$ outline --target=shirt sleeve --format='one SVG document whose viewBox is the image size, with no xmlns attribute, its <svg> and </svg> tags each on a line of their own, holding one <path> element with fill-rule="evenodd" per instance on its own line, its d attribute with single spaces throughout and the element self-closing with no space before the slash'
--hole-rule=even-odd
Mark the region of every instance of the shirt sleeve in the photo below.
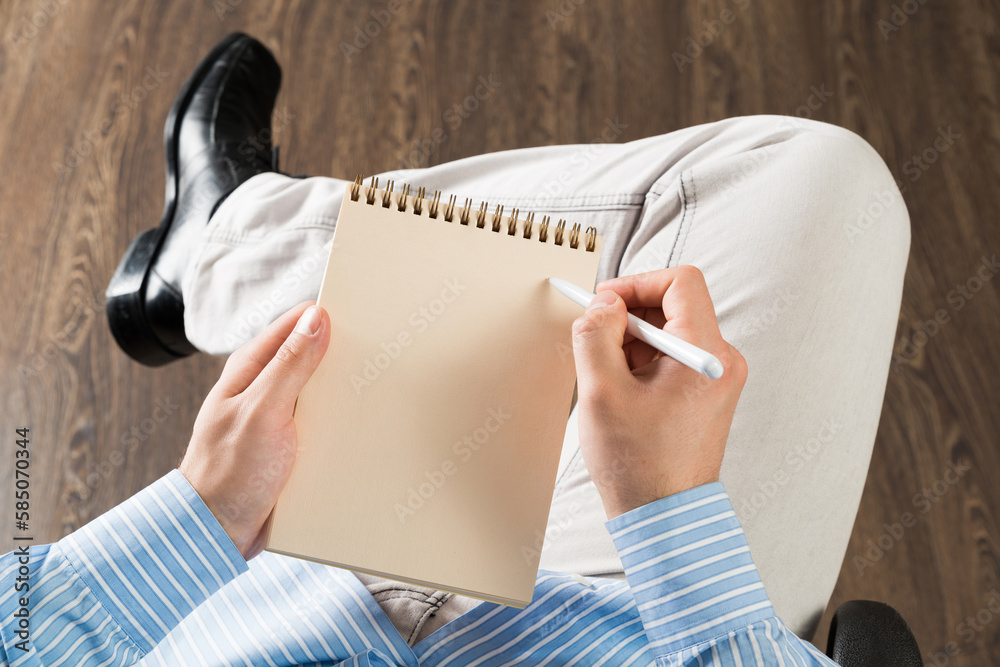
<svg viewBox="0 0 1000 667">
<path fill-rule="evenodd" d="M 12 667 L 39 667 L 52 664 L 79 665 L 126 665 L 135 663 L 202 602 L 248 568 L 247 563 L 200 497 L 178 470 L 172 471 L 133 497 L 54 544 L 30 547 L 28 556 L 15 551 L 0 557 L 0 578 L 5 583 L 0 593 L 0 645 Z M 28 588 L 15 594 L 14 582 L 26 574 Z M 16 615 L 25 606 L 28 611 L 27 629 L 22 628 Z"/>
<path fill-rule="evenodd" d="M 605 521 L 616 547 L 657 665 L 719 664 L 768 665 L 836 665 L 827 656 L 789 631 L 775 614 L 752 559 L 746 538 L 723 484 L 715 482 L 663 498 Z"/>
</svg>

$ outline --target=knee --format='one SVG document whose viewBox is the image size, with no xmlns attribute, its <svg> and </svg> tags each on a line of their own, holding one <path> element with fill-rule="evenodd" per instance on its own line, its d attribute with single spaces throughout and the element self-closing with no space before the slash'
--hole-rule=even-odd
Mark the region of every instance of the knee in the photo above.
<svg viewBox="0 0 1000 667">
<path fill-rule="evenodd" d="M 881 252 L 890 251 L 908 254 L 910 242 L 910 220 L 899 186 L 884 160 L 866 140 L 851 130 L 823 122 L 801 119 L 792 119 L 792 128 L 783 144 L 786 168 L 797 177 L 804 203 L 813 212 L 818 204 L 826 209 L 824 214 L 807 216 L 810 222 L 828 225 L 821 235 L 834 243 L 845 242 L 848 247 L 866 245 Z"/>
</svg>

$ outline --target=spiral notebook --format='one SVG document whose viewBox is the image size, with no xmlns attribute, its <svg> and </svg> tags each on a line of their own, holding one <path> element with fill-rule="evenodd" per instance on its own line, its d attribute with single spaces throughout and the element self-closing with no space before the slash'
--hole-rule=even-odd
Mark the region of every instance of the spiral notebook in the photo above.
<svg viewBox="0 0 1000 667">
<path fill-rule="evenodd" d="M 300 394 L 295 410 L 299 449 L 289 482 L 279 498 L 269 526 L 266 550 L 519 608 L 531 602 L 575 379 L 570 329 L 583 310 L 546 283 L 554 275 L 591 289 L 595 282 L 602 240 L 596 230 L 510 210 L 448 199 L 388 183 L 382 190 L 374 179 L 366 187 L 359 177 L 345 193 L 318 301 L 331 315 L 331 342 L 322 362 Z"/>
</svg>

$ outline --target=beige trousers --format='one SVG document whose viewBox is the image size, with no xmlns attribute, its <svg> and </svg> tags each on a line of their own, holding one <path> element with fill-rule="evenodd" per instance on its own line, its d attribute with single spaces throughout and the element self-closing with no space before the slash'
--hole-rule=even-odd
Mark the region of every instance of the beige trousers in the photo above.
<svg viewBox="0 0 1000 667">
<path fill-rule="evenodd" d="M 527 148 L 472 157 L 424 169 L 400 170 L 379 177 L 443 192 L 595 226 L 604 239 L 598 279 L 692 263 L 705 274 L 723 336 L 747 358 L 750 374 L 734 417 L 721 476 L 744 527 L 755 563 L 779 616 L 797 635 L 810 637 L 835 585 L 862 493 L 881 410 L 895 334 L 910 240 L 909 217 L 894 179 L 877 153 L 857 135 L 832 125 L 777 115 L 729 119 L 623 144 L 603 143 Z M 183 279 L 186 333 L 199 350 L 226 356 L 292 306 L 317 295 L 346 181 L 328 178 L 293 179 L 279 174 L 262 174 L 245 183 L 224 202 L 212 219 Z M 541 568 L 624 579 L 619 558 L 605 527 L 603 506 L 580 456 L 575 410 L 569 418 L 541 559 Z M 445 598 L 425 589 L 400 595 L 418 601 L 410 608 L 401 604 L 389 615 L 417 640 L 467 607 L 467 599 Z M 605 138 L 613 138 L 621 126 L 609 119 Z M 426 628 L 428 605 L 437 609 Z"/>
</svg>

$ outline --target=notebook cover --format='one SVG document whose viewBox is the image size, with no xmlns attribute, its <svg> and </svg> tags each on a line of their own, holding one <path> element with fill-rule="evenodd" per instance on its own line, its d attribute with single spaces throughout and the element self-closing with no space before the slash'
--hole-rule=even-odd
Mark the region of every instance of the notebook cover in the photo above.
<svg viewBox="0 0 1000 667">
<path fill-rule="evenodd" d="M 551 287 L 545 279 L 554 275 L 591 289 L 595 282 L 602 240 L 588 253 L 582 232 L 578 248 L 570 248 L 568 229 L 560 247 L 552 224 L 545 243 L 538 241 L 538 220 L 530 240 L 522 237 L 523 215 L 514 236 L 507 235 L 508 217 L 494 233 L 489 213 L 484 228 L 477 228 L 475 210 L 468 225 L 458 224 L 462 209 L 456 207 L 452 223 L 444 221 L 443 206 L 432 220 L 426 199 L 420 216 L 413 212 L 411 196 L 405 213 L 397 210 L 396 195 L 385 209 L 378 189 L 374 206 L 366 203 L 366 186 L 354 202 L 347 187 L 318 301 L 329 312 L 332 323 L 331 342 L 322 362 L 301 392 L 295 410 L 299 449 L 293 471 L 271 518 L 266 550 L 521 608 L 531 602 L 575 379 L 570 327 L 583 310 Z"/>
</svg>

